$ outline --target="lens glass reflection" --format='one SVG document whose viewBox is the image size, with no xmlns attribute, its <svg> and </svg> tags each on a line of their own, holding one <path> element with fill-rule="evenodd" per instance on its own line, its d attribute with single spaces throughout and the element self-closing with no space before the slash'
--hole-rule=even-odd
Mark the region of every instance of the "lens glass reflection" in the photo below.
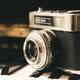
<svg viewBox="0 0 80 80">
<path fill-rule="evenodd" d="M 28 41 L 26 47 L 26 54 L 27 58 L 31 61 L 35 61 L 37 57 L 38 51 L 36 44 L 32 41 Z"/>
</svg>

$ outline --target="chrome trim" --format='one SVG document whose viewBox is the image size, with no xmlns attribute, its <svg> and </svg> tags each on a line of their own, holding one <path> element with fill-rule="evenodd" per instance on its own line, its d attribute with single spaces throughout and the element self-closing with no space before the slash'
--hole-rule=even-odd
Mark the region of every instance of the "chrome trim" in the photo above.
<svg viewBox="0 0 80 80">
<path fill-rule="evenodd" d="M 48 28 L 53 30 L 64 31 L 75 32 L 80 31 L 80 14 L 73 14 L 69 12 L 71 11 L 60 13 L 52 13 L 54 12 L 51 13 L 47 11 L 37 12 L 39 11 L 33 11 L 35 12 L 30 12 L 29 16 L 29 20 L 30 24 L 29 26 L 33 28 Z M 64 18 L 64 22 L 60 22 L 65 24 L 63 25 L 65 26 L 59 27 L 61 26 L 53 26 L 39 25 L 34 23 L 34 17 L 35 15 L 42 16 L 52 16 L 54 19 L 55 15 L 57 17 L 63 17 Z M 74 10 L 74 12 L 75 12 L 75 11 Z"/>
</svg>

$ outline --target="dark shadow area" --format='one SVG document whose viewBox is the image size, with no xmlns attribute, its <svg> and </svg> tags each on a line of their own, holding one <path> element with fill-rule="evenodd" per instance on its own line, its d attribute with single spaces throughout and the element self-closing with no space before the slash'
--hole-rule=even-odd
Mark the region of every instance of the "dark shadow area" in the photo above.
<svg viewBox="0 0 80 80">
<path fill-rule="evenodd" d="M 76 9 L 80 9 L 78 2 L 73 0 L 74 1 L 66 0 L 0 0 L 0 23 L 8 23 L 6 24 L 10 23 L 8 24 L 17 23 L 23 23 L 28 24 L 28 15 L 30 11 L 38 10 L 36 9 L 39 7 L 43 7 L 45 9 L 50 10 L 48 9 L 55 10 L 65 10 Z"/>
</svg>

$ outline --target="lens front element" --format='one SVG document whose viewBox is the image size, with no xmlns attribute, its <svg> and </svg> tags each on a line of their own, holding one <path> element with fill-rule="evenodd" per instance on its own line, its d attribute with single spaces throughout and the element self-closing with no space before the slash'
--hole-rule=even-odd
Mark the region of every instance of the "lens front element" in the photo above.
<svg viewBox="0 0 80 80">
<path fill-rule="evenodd" d="M 55 35 L 53 31 L 49 30 L 39 30 L 41 31 L 37 30 L 35 30 L 31 32 L 26 39 L 23 46 L 24 55 L 26 60 L 30 65 L 36 69 L 40 70 L 44 68 L 45 68 L 52 63 L 52 59 L 53 57 L 52 54 L 53 56 L 52 51 L 52 46 L 51 48 L 52 43 L 55 39 L 56 36 Z"/>
</svg>

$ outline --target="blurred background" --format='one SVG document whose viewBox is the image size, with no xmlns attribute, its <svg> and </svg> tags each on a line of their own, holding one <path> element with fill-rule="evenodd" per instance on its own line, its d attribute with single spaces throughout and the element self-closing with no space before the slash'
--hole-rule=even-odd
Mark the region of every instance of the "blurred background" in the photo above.
<svg viewBox="0 0 80 80">
<path fill-rule="evenodd" d="M 25 62 L 23 55 L 23 44 L 25 39 L 29 33 L 30 32 L 29 25 L 29 15 L 28 15 L 30 11 L 33 11 L 38 9 L 38 7 L 42 7 L 45 10 L 50 10 L 48 9 L 55 10 L 66 10 L 75 9 L 79 9 L 79 7 L 78 7 L 79 5 L 75 6 L 76 2 L 78 3 L 79 2 L 72 0 L 74 1 L 66 0 L 67 1 L 63 0 L 0 0 L 0 64 L 7 64 L 5 65 L 9 64 L 9 65 L 17 63 L 20 64 L 21 62 L 21 64 Z"/>
<path fill-rule="evenodd" d="M 42 8 L 49 10 L 50 9 L 54 10 L 65 9 L 69 10 L 67 9 L 79 9 L 80 8 L 78 3 L 76 6 L 76 2 L 77 4 L 78 2 L 74 0 L 0 0 L 0 23 L 5 23 L 9 24 L 14 23 L 23 23 L 21 24 L 25 23 L 24 24 L 28 23 L 28 13 L 31 11 L 37 10 L 38 7 L 44 7 Z"/>
</svg>

